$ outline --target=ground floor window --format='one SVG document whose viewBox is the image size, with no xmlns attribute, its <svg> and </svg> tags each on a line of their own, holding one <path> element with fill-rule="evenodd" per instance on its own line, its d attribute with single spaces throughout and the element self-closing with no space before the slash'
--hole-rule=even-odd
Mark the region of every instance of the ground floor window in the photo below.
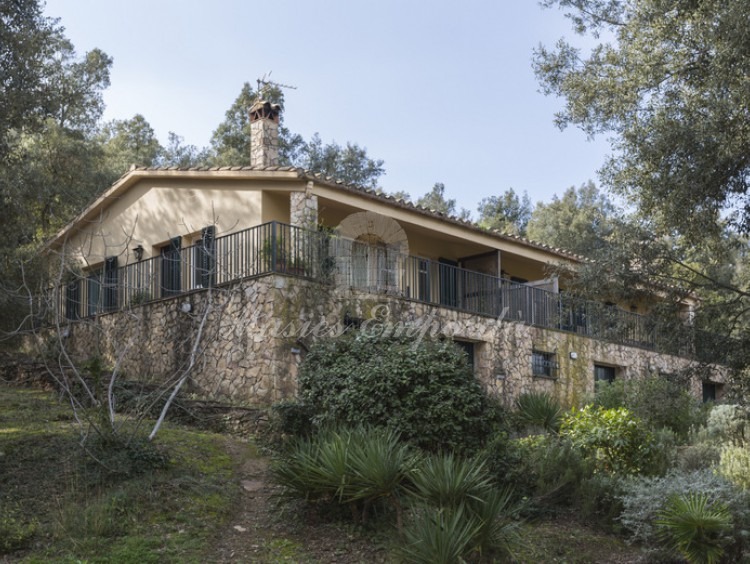
<svg viewBox="0 0 750 564">
<path fill-rule="evenodd" d="M 705 381 L 702 384 L 703 403 L 711 402 L 715 401 L 721 397 L 721 389 L 722 385 L 713 382 Z"/>
<path fill-rule="evenodd" d="M 616 372 L 616 368 L 612 366 L 594 364 L 594 370 L 595 382 L 602 382 L 611 383 L 615 380 Z"/>
<path fill-rule="evenodd" d="M 464 351 L 467 355 L 467 361 L 473 372 L 475 364 L 475 347 L 476 343 L 469 341 L 454 340 L 454 343 Z"/>
<path fill-rule="evenodd" d="M 557 367 L 556 354 L 537 350 L 533 350 L 531 359 L 532 363 L 532 374 L 539 377 L 556 378 L 557 376 Z"/>
</svg>

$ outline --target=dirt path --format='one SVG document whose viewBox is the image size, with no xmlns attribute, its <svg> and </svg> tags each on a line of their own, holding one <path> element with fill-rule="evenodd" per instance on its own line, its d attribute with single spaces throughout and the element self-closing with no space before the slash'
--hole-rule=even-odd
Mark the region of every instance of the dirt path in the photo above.
<svg viewBox="0 0 750 564">
<path fill-rule="evenodd" d="M 229 450 L 238 468 L 236 475 L 239 491 L 234 510 L 208 557 L 214 562 L 229 563 L 249 562 L 254 563 L 305 563 L 334 564 L 377 563 L 387 561 L 387 550 L 368 539 L 360 532 L 341 524 L 312 523 L 308 517 L 298 514 L 292 506 L 279 506 L 273 496 L 276 487 L 269 481 L 269 462 L 267 458 L 257 455 L 254 447 L 236 439 L 230 439 Z"/>
</svg>

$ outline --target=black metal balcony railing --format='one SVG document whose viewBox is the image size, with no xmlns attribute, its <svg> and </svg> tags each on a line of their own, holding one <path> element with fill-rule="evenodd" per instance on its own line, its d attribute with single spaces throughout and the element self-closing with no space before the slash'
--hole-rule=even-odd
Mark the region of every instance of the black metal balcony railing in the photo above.
<svg viewBox="0 0 750 564">
<path fill-rule="evenodd" d="M 203 237 L 197 244 L 182 248 L 169 246 L 157 257 L 117 267 L 112 256 L 100 270 L 77 277 L 55 291 L 53 298 L 60 316 L 75 319 L 123 309 L 209 287 L 223 285 L 246 278 L 278 273 L 315 279 L 481 315 L 569 332 L 631 346 L 690 356 L 716 353 L 716 345 L 707 334 L 698 338 L 690 326 L 670 327 L 668 338 L 659 324 L 649 317 L 602 304 L 415 256 L 405 255 L 390 247 L 365 244 L 328 233 L 307 230 L 277 222 L 270 222 L 221 237 Z"/>
</svg>

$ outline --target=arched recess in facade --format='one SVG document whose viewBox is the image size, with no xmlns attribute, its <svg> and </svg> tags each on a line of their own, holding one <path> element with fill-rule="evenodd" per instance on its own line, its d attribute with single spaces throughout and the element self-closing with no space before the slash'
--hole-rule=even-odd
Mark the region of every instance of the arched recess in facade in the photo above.
<svg viewBox="0 0 750 564">
<path fill-rule="evenodd" d="M 337 242 L 342 248 L 337 249 L 334 255 L 338 257 L 338 271 L 341 283 L 354 287 L 375 291 L 399 292 L 403 284 L 402 276 L 409 247 L 407 235 L 398 222 L 391 218 L 370 211 L 354 213 L 346 217 L 336 229 L 341 237 Z"/>
</svg>

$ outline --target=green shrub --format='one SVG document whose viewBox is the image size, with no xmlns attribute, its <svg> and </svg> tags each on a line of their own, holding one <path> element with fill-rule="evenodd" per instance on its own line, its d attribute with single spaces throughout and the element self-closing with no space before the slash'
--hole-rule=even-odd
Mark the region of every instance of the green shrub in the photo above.
<svg viewBox="0 0 750 564">
<path fill-rule="evenodd" d="M 593 465 L 583 457 L 581 451 L 567 439 L 556 437 L 530 437 L 517 441 L 521 451 L 521 463 L 515 473 L 515 480 L 525 480 L 530 486 L 530 496 L 539 508 L 572 504 L 580 494 L 580 484 L 593 474 Z"/>
<path fill-rule="evenodd" d="M 658 513 L 657 525 L 660 539 L 671 549 L 682 555 L 690 564 L 714 564 L 723 557 L 725 546 L 731 542 L 731 516 L 726 506 L 720 502 L 711 503 L 708 494 L 692 492 L 680 495 L 672 495 L 668 500 L 663 510 Z"/>
<path fill-rule="evenodd" d="M 285 452 L 277 457 L 271 468 L 275 481 L 282 486 L 286 497 L 316 502 L 331 502 L 350 506 L 354 515 L 359 515 L 360 509 L 363 520 L 370 505 L 379 500 L 388 500 L 399 511 L 400 505 L 398 499 L 406 479 L 412 471 L 417 460 L 406 444 L 400 442 L 398 434 L 392 430 L 364 428 L 325 431 L 311 438 L 299 439 Z"/>
<path fill-rule="evenodd" d="M 468 499 L 480 499 L 492 487 L 492 480 L 482 459 L 478 458 L 465 459 L 449 453 L 426 457 L 417 468 L 412 477 L 412 494 L 421 501 L 437 507 L 457 507 L 462 504 Z"/>
<path fill-rule="evenodd" d="M 402 532 L 402 541 L 393 551 L 398 561 L 411 564 L 453 564 L 459 562 L 464 562 L 467 554 L 473 551 L 473 544 L 481 526 L 479 522 L 467 515 L 463 508 L 451 510 L 438 510 L 430 507 L 426 507 L 416 513 Z"/>
<path fill-rule="evenodd" d="M 562 417 L 562 409 L 557 399 L 545 392 L 530 392 L 520 395 L 516 401 L 519 422 L 528 430 L 532 432 L 539 430 L 546 432 L 556 433 L 559 429 Z"/>
<path fill-rule="evenodd" d="M 309 437 L 313 431 L 312 417 L 314 412 L 309 406 L 297 401 L 283 401 L 273 405 L 268 414 L 268 423 L 261 430 L 258 437 L 261 444 L 274 450 L 283 448 L 291 441 L 295 439 Z"/>
<path fill-rule="evenodd" d="M 518 445 L 518 440 L 511 438 L 510 434 L 506 431 L 497 431 L 488 440 L 482 452 L 482 457 L 486 462 L 488 470 L 495 480 L 501 483 L 507 483 L 515 479 L 516 469 L 521 464 L 523 455 Z M 516 487 L 517 491 L 522 492 L 523 487 Z"/>
<path fill-rule="evenodd" d="M 697 493 L 706 495 L 711 503 L 720 503 L 727 507 L 735 524 L 732 533 L 734 542 L 733 549 L 735 554 L 741 554 L 743 543 L 750 527 L 750 497 L 711 470 L 702 470 L 694 472 L 673 471 L 662 477 L 650 477 L 638 476 L 630 477 L 622 482 L 622 492 L 619 496 L 623 507 L 619 520 L 623 526 L 630 534 L 632 540 L 641 544 L 655 553 L 654 557 L 659 558 L 658 537 L 656 523 L 660 511 L 664 510 L 666 501 L 675 495 Z"/>
<path fill-rule="evenodd" d="M 699 404 L 682 383 L 661 376 L 643 379 L 619 380 L 609 383 L 599 383 L 596 388 L 595 405 L 607 409 L 626 408 L 654 429 L 666 428 L 671 430 L 681 439 L 686 439 L 692 427 L 704 423 L 704 416 Z"/>
<path fill-rule="evenodd" d="M 748 439 L 748 434 L 750 434 L 750 412 L 744 407 L 737 405 L 714 405 L 711 409 L 706 422 L 705 433 L 706 437 L 700 437 L 705 440 L 711 440 L 715 442 L 728 443 L 738 446 L 744 445 Z"/>
<path fill-rule="evenodd" d="M 596 523 L 598 527 L 611 530 L 619 533 L 621 528 L 618 518 L 623 508 L 620 498 L 623 486 L 621 477 L 616 475 L 609 475 L 600 473 L 585 478 L 580 481 L 575 499 L 571 501 L 571 506 L 577 509 L 579 515 L 583 518 Z"/>
<path fill-rule="evenodd" d="M 587 406 L 566 416 L 561 426 L 560 434 L 583 452 L 585 456 L 595 464 L 596 471 L 614 474 L 631 474 L 653 471 L 657 456 L 654 437 L 643 421 L 624 408 L 608 409 L 592 406 Z"/>
<path fill-rule="evenodd" d="M 465 459 L 449 453 L 424 458 L 413 475 L 410 493 L 413 502 L 411 516 L 403 532 L 403 541 L 396 551 L 397 556 L 408 562 L 461 562 L 473 554 L 492 554 L 498 557 L 507 557 L 512 554 L 520 541 L 516 516 L 518 511 L 513 502 L 514 496 L 511 488 L 497 488 L 488 474 L 484 462 L 478 458 Z"/>
<path fill-rule="evenodd" d="M 677 449 L 675 467 L 682 471 L 687 472 L 712 468 L 719 464 L 721 450 L 718 445 L 707 442 L 697 442 L 699 443 L 684 446 Z"/>
<path fill-rule="evenodd" d="M 579 515 L 586 519 L 595 519 L 598 525 L 617 529 L 616 518 L 619 514 L 622 506 L 618 496 L 620 492 L 620 482 L 617 476 L 594 472 L 595 467 L 592 461 L 585 458 L 582 451 L 565 438 L 552 435 L 538 435 L 512 440 L 493 440 L 486 450 L 488 465 L 497 481 L 504 484 L 512 485 L 517 495 L 525 499 L 524 511 L 529 514 L 542 514 L 570 508 L 576 509 Z M 500 448 L 492 450 L 496 444 Z"/>
<path fill-rule="evenodd" d="M 745 490 L 750 490 L 750 448 L 739 446 L 723 446 L 720 451 L 720 459 L 718 467 L 719 473 L 735 485 Z"/>
<path fill-rule="evenodd" d="M 663 427 L 652 431 L 653 442 L 651 452 L 651 461 L 648 467 L 643 470 L 644 473 L 656 475 L 662 475 L 677 465 L 678 455 L 678 449 L 677 444 L 679 439 L 671 429 Z"/>
<path fill-rule="evenodd" d="M 488 417 L 488 400 L 468 365 L 464 353 L 449 341 L 416 340 L 403 338 L 377 338 L 356 331 L 335 339 L 318 341 L 310 350 L 301 366 L 299 376 L 299 394 L 302 402 L 314 409 L 313 422 L 319 426 L 334 425 L 354 426 L 364 424 L 398 429 L 403 439 L 430 451 L 451 450 L 457 452 L 471 452 L 480 449 L 489 433 L 492 423 Z"/>
</svg>

